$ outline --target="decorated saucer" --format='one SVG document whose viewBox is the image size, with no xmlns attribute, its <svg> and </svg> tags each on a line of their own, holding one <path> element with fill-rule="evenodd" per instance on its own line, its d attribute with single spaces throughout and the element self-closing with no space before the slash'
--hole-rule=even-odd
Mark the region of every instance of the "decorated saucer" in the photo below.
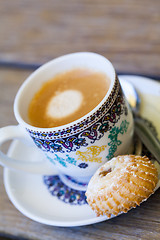
<svg viewBox="0 0 160 240">
<path fill-rule="evenodd" d="M 77 190 L 71 188 L 64 184 L 56 171 L 52 176 L 47 176 L 35 175 L 18 172 L 8 169 L 4 169 L 4 182 L 7 194 L 14 205 L 20 212 L 31 219 L 44 224 L 56 226 L 61 226 L 65 227 L 86 225 L 108 220 L 107 216 L 97 217 L 88 205 L 85 196 L 85 191 Z M 133 83 L 133 84 L 139 92 L 142 100 L 141 107 L 141 115 L 151 123 L 156 130 L 158 136 L 160 139 L 160 129 L 159 125 L 160 113 L 160 107 L 158 103 L 160 94 L 160 83 L 144 77 L 124 75 L 125 76 L 119 76 L 120 81 L 125 79 Z M 35 161 L 41 157 L 40 153 L 32 146 L 28 146 L 16 139 L 11 145 L 8 152 L 8 155 L 16 159 L 26 161 L 30 158 L 30 161 Z M 160 181 L 159 180 L 157 187 L 157 189 L 160 185 Z M 145 151 L 144 147 L 142 151 Z"/>
</svg>

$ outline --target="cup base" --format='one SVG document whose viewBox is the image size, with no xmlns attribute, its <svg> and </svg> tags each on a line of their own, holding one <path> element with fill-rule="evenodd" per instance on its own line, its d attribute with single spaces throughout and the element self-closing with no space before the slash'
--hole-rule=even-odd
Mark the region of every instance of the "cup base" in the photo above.
<svg viewBox="0 0 160 240">
<path fill-rule="evenodd" d="M 82 191 L 76 190 L 67 186 L 60 178 L 59 175 L 53 175 L 51 176 L 43 176 L 43 181 L 51 195 L 58 199 L 59 200 L 67 204 L 72 205 L 83 205 L 87 204 L 85 193 L 85 191 Z"/>
<path fill-rule="evenodd" d="M 76 178 L 60 173 L 59 176 L 62 182 L 69 187 L 76 190 L 82 191 L 86 191 L 88 184 L 89 181 L 91 177 L 86 177 L 88 178 L 83 177 L 82 179 L 82 177 Z"/>
</svg>

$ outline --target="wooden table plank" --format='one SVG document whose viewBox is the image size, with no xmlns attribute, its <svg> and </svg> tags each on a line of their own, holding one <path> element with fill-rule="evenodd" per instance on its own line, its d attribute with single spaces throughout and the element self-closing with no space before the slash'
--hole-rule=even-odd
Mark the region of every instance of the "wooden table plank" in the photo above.
<svg viewBox="0 0 160 240">
<path fill-rule="evenodd" d="M 160 31 L 159 25 L 160 21 L 159 8 L 160 10 L 160 4 L 159 0 L 140 0 L 120 1 L 116 0 L 112 1 L 97 0 L 91 1 L 76 1 L 72 0 L 66 1 L 61 1 L 57 0 L 51 1 L 38 0 L 38 4 L 30 0 L 26 2 L 25 0 L 1 1 L 0 13 L 1 17 L 0 26 L 0 59 L 21 61 L 28 62 L 38 62 L 43 63 L 51 59 L 71 52 L 84 51 L 91 51 L 100 53 L 109 58 L 113 63 L 118 71 L 129 71 L 160 75 L 160 65 L 159 61 L 160 47 L 159 41 Z"/>
</svg>

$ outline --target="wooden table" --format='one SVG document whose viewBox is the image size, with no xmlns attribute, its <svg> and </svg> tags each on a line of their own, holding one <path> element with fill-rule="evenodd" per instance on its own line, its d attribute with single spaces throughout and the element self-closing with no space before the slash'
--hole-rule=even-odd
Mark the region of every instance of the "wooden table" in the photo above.
<svg viewBox="0 0 160 240">
<path fill-rule="evenodd" d="M 0 111 L 0 127 L 7 125 L 16 124 L 14 117 L 12 108 L 14 97 L 19 87 L 25 79 L 31 72 L 32 70 L 16 69 L 17 63 L 21 63 L 21 67 L 28 67 L 23 63 L 32 64 L 41 64 L 58 56 L 73 52 L 82 51 L 91 51 L 99 53 L 105 56 L 111 60 L 117 71 L 124 72 L 128 72 L 160 76 L 160 46 L 159 42 L 160 36 L 160 0 L 143 0 L 139 1 L 133 0 L 117 0 L 109 1 L 101 0 L 73 1 L 75 0 L 61 1 L 57 0 L 51 1 L 38 0 L 40 1 L 24 0 L 4 1 L 0 0 L 0 14 L 1 18 L 0 25 Z M 54 239 L 86 239 L 84 240 L 94 239 L 160 239 L 160 189 L 144 203 L 139 207 L 125 214 L 111 220 L 88 226 L 69 228 L 64 228 L 47 226 L 33 221 L 27 218 L 17 211 L 7 197 L 3 184 L 3 170 L 0 166 L 0 239 L 8 238 L 17 239 L 41 239 L 45 240 Z"/>
</svg>

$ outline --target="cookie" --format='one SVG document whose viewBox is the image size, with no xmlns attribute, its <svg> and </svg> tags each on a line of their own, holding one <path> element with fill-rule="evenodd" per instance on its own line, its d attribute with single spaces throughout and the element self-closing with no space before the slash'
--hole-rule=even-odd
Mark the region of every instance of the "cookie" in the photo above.
<svg viewBox="0 0 160 240">
<path fill-rule="evenodd" d="M 153 193 L 155 188 L 158 181 L 158 174 L 157 170 L 154 165 L 146 156 L 125 155 L 113 158 L 98 169 L 89 182 L 88 187 L 86 193 L 88 203 L 95 212 L 97 216 L 104 215 L 104 214 L 111 218 L 111 214 L 116 215 L 123 212 L 125 213 L 132 208 L 134 208 L 142 202 L 146 200 Z"/>
</svg>

